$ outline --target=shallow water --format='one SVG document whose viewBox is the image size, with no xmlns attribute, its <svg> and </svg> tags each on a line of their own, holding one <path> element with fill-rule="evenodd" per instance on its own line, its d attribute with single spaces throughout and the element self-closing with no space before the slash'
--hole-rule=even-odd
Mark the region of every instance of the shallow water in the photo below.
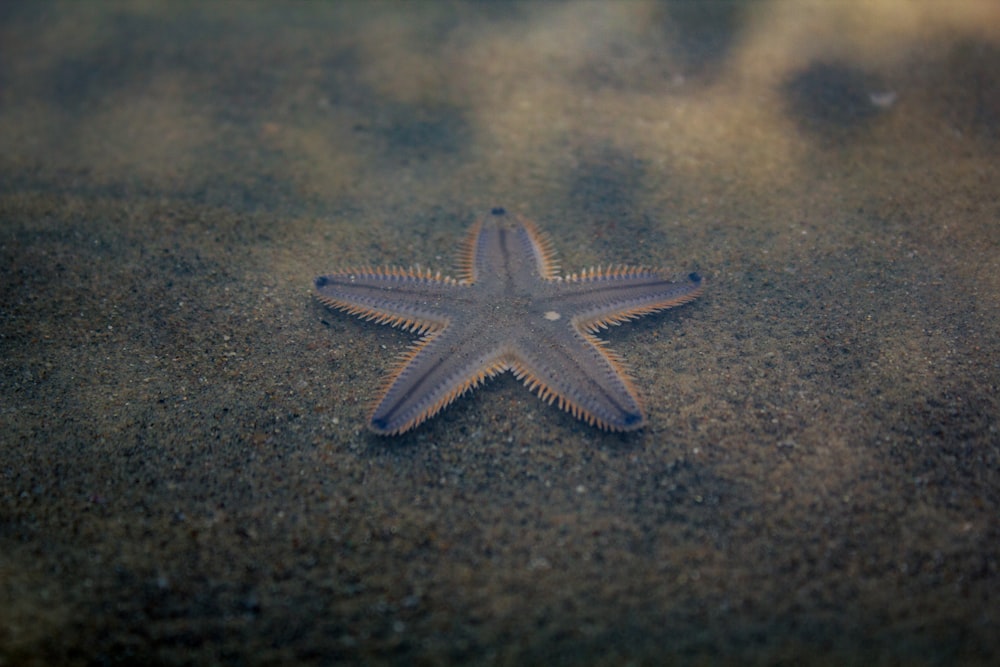
<svg viewBox="0 0 1000 667">
<path fill-rule="evenodd" d="M 7 4 L 0 17 L 0 665 L 139 663 L 329 664 L 341 661 L 506 664 L 990 664 L 1000 655 L 1000 399 L 1000 5 L 988 2 L 858 2 L 441 4 Z M 451 270 L 460 239 L 476 214 L 498 204 L 528 216 L 550 235 L 564 272 L 607 263 L 647 264 L 705 276 L 706 294 L 695 303 L 612 330 L 605 336 L 632 368 L 651 423 L 636 435 L 605 434 L 538 400 L 509 376 L 492 381 L 408 435 L 386 440 L 365 431 L 368 406 L 411 336 L 324 310 L 310 298 L 313 277 L 345 265 L 413 264 Z"/>
</svg>

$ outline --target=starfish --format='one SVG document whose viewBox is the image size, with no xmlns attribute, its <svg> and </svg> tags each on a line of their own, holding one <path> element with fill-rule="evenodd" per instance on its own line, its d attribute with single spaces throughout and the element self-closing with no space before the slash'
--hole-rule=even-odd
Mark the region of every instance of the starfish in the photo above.
<svg viewBox="0 0 1000 667">
<path fill-rule="evenodd" d="M 661 271 L 631 266 L 596 268 L 560 278 L 550 242 L 529 220 L 496 207 L 472 226 L 459 258 L 459 277 L 455 279 L 420 268 L 374 267 L 348 269 L 314 279 L 317 299 L 327 306 L 372 321 L 389 324 L 421 335 L 389 376 L 370 416 L 370 429 L 379 434 L 396 435 L 416 427 L 486 379 L 509 370 L 539 397 L 602 429 L 614 431 L 638 430 L 646 421 L 638 395 L 621 358 L 595 335 L 600 329 L 694 300 L 701 292 L 701 277 L 694 272 L 678 283 Z"/>
</svg>

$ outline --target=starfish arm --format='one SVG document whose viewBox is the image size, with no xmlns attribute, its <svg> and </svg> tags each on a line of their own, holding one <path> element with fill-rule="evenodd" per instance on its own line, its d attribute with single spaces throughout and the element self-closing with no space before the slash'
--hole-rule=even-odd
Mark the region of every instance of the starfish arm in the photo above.
<svg viewBox="0 0 1000 667">
<path fill-rule="evenodd" d="M 665 272 L 638 267 L 620 267 L 612 269 L 593 269 L 582 274 L 570 276 L 556 283 L 554 303 L 558 303 L 558 308 L 570 316 L 583 329 L 590 332 L 655 312 L 681 305 L 697 298 L 702 291 L 702 279 L 697 273 L 690 273 L 684 281 L 675 281 Z"/>
<path fill-rule="evenodd" d="M 459 257 L 459 275 L 462 282 L 475 283 L 482 279 L 502 276 L 526 283 L 533 279 L 552 279 L 559 272 L 550 240 L 530 220 L 501 208 L 495 208 L 487 214 L 479 217 L 471 229 Z"/>
<path fill-rule="evenodd" d="M 605 343 L 588 333 L 571 328 L 556 335 L 545 335 L 521 340 L 513 354 L 510 365 L 516 376 L 524 381 L 525 385 L 549 403 L 554 403 L 574 416 L 600 428 L 612 431 L 628 431 L 640 428 L 645 424 L 645 416 L 638 396 L 620 357 L 606 347 Z"/>
<path fill-rule="evenodd" d="M 455 280 L 418 269 L 404 269 L 392 267 L 378 268 L 367 267 L 316 277 L 314 296 L 326 306 L 379 323 L 385 323 L 419 333 L 440 329 L 447 325 L 449 319 L 444 306 L 460 298 L 463 287 Z"/>
<path fill-rule="evenodd" d="M 381 396 L 372 412 L 369 425 L 372 431 L 385 435 L 395 435 L 410 430 L 436 414 L 460 396 L 508 367 L 503 347 L 495 342 L 475 341 L 451 327 L 443 331 L 432 333 L 411 346 L 395 371 L 388 378 Z"/>
</svg>

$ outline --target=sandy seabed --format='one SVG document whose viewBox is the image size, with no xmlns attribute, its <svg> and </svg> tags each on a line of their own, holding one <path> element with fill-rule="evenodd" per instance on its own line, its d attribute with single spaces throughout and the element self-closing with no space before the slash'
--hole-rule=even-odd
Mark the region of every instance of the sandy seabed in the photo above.
<svg viewBox="0 0 1000 667">
<path fill-rule="evenodd" d="M 217 664 L 651 664 L 988 665 L 1000 660 L 1000 10 L 990 2 L 858 2 L 656 3 L 6 3 L 0 11 L 0 603 L 0 665 Z M 341 266 L 417 264 L 452 271 L 457 245 L 475 215 L 497 204 L 527 216 L 549 233 L 565 272 L 608 263 L 644 264 L 704 275 L 707 291 L 696 303 L 611 330 L 605 336 L 630 365 L 648 412 L 649 427 L 629 435 L 605 434 L 538 400 L 509 375 L 492 381 L 405 437 L 380 438 L 364 430 L 370 403 L 412 336 L 325 310 L 311 299 L 312 278 Z"/>
</svg>

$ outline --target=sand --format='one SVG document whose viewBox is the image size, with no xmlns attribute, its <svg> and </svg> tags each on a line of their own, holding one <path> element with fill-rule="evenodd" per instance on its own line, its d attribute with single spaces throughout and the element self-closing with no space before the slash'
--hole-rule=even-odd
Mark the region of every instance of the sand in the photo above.
<svg viewBox="0 0 1000 667">
<path fill-rule="evenodd" d="M 341 4 L 13 3 L 0 10 L 0 625 L 0 666 L 143 664 L 651 664 L 987 665 L 1000 659 L 1000 161 L 1000 13 L 993 3 L 858 2 L 828 3 Z M 565 272 L 608 263 L 645 264 L 704 275 L 707 291 L 696 303 L 608 331 L 610 346 L 629 360 L 650 424 L 635 435 L 605 434 L 538 400 L 509 375 L 490 382 L 410 434 L 386 439 L 365 431 L 370 401 L 413 336 L 325 310 L 310 297 L 313 277 L 345 265 L 412 264 L 452 271 L 457 245 L 475 215 L 497 204 L 532 218 L 549 234 Z"/>
</svg>

